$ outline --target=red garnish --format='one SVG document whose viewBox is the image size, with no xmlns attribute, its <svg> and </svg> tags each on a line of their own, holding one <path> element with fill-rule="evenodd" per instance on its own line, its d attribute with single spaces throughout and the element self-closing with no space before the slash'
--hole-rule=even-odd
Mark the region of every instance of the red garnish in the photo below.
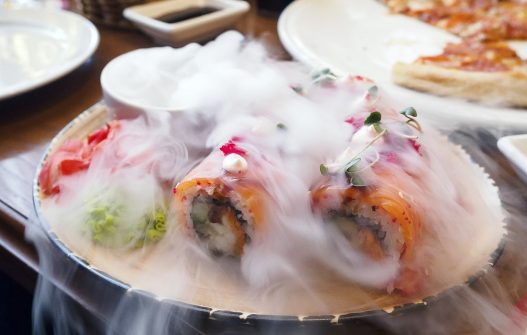
<svg viewBox="0 0 527 335">
<path fill-rule="evenodd" d="M 56 194 L 60 193 L 60 186 L 58 185 L 56 185 L 52 187 L 50 193 L 50 194 L 54 195 L 52 194 Z"/>
<path fill-rule="evenodd" d="M 527 316 L 527 295 L 526 295 L 518 301 L 516 305 L 517 309 L 524 314 L 526 314 Z"/>
<path fill-rule="evenodd" d="M 40 173 L 38 177 L 38 182 L 43 193 L 49 195 L 57 193 L 58 189 L 53 189 L 51 173 L 51 161 L 47 161 L 45 165 L 42 168 Z"/>
<path fill-rule="evenodd" d="M 385 153 L 381 153 L 381 155 L 387 162 L 395 164 L 399 163 L 399 159 L 398 155 L 394 152 L 387 152 Z"/>
<path fill-rule="evenodd" d="M 527 295 L 525 295 L 515 304 L 516 310 L 516 311 L 520 313 L 514 313 L 511 315 L 511 319 L 514 324 L 519 327 L 527 330 Z"/>
<path fill-rule="evenodd" d="M 220 151 L 226 156 L 229 154 L 235 153 L 240 155 L 242 156 L 246 155 L 246 152 L 242 149 L 237 146 L 234 142 L 240 139 L 239 137 L 233 137 L 232 139 L 220 147 Z"/>
<path fill-rule="evenodd" d="M 350 124 L 355 128 L 360 128 L 364 123 L 364 118 L 356 118 L 352 116 L 345 120 L 346 123 Z"/>
<path fill-rule="evenodd" d="M 78 159 L 63 159 L 59 164 L 59 171 L 61 175 L 70 175 L 80 171 L 88 168 L 90 163 L 89 161 Z"/>
<path fill-rule="evenodd" d="M 177 192 L 177 188 L 175 187 L 174 186 L 172 190 L 173 194 L 176 194 Z"/>
<path fill-rule="evenodd" d="M 113 133 L 118 129 L 120 128 L 120 122 L 118 121 L 112 121 L 108 123 L 103 127 L 95 131 L 88 135 L 87 142 L 89 146 L 94 146 L 100 143 L 110 137 L 112 133 Z"/>
<path fill-rule="evenodd" d="M 420 155 L 422 156 L 422 153 L 420 152 L 421 144 L 419 143 L 414 139 L 408 139 L 408 141 L 416 152 Z"/>
<path fill-rule="evenodd" d="M 93 144 L 97 144 L 101 142 L 107 138 L 110 130 L 110 128 L 108 124 L 104 126 L 104 127 L 97 130 L 88 135 L 87 141 L 89 145 Z"/>
<path fill-rule="evenodd" d="M 72 139 L 67 141 L 58 148 L 53 154 L 49 156 L 39 175 L 38 179 L 40 187 L 43 193 L 47 195 L 52 195 L 60 193 L 60 186 L 58 182 L 61 176 L 72 175 L 87 169 L 97 149 L 102 142 L 110 137 L 113 131 L 120 127 L 119 121 L 113 121 L 88 135 L 86 142 L 76 139 Z"/>
<path fill-rule="evenodd" d="M 374 82 L 370 79 L 360 75 L 354 75 L 356 76 L 351 76 L 351 79 L 357 81 L 363 81 L 367 83 L 372 83 Z"/>
</svg>

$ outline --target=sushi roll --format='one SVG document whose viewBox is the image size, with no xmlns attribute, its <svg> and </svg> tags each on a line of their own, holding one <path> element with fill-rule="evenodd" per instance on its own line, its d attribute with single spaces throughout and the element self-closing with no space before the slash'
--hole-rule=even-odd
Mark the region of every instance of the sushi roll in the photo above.
<svg viewBox="0 0 527 335">
<path fill-rule="evenodd" d="M 313 205 L 326 221 L 336 225 L 353 247 L 363 252 L 375 260 L 381 260 L 385 258 L 399 259 L 410 256 L 414 251 L 414 247 L 420 235 L 421 223 L 410 202 L 406 200 L 401 192 L 392 186 L 382 186 L 378 185 L 366 186 L 339 186 L 330 184 L 319 187 L 312 192 Z"/>
<path fill-rule="evenodd" d="M 412 295 L 422 289 L 425 274 L 422 267 L 416 264 L 415 259 L 422 234 L 422 221 L 417 208 L 405 193 L 392 184 L 387 183 L 383 186 L 382 179 L 386 177 L 379 174 L 380 183 L 366 186 L 342 185 L 329 181 L 325 184 L 314 189 L 311 194 L 314 211 L 320 214 L 325 223 L 334 225 L 349 243 L 350 248 L 359 251 L 374 261 L 392 260 L 399 263 L 399 270 L 397 276 L 387 283 L 385 288 L 390 293 L 395 290 L 403 295 Z"/>
<path fill-rule="evenodd" d="M 398 116 L 388 110 L 383 114 L 377 111 L 364 116 L 363 124 L 353 125 L 355 131 L 347 149 L 331 163 L 321 166 L 321 172 L 324 176 L 311 191 L 312 208 L 326 223 L 334 225 L 342 234 L 349 243 L 350 247 L 362 253 L 375 261 L 392 260 L 400 263 L 399 275 L 392 281 L 388 290 L 397 289 L 405 293 L 411 293 L 418 290 L 421 271 L 414 261 L 423 230 L 421 212 L 413 197 L 416 189 L 409 186 L 415 184 L 419 172 L 408 167 L 407 160 L 423 161 L 420 145 L 416 140 L 417 136 L 408 136 L 405 131 L 420 127 L 414 117 L 416 111 L 412 108 L 404 111 L 412 124 L 398 120 Z M 381 122 L 383 115 L 387 121 Z"/>
<path fill-rule="evenodd" d="M 183 225 L 187 232 L 197 240 L 214 255 L 221 255 L 239 257 L 243 254 L 244 247 L 252 241 L 257 231 L 261 228 L 264 217 L 264 205 L 267 197 L 256 175 L 249 166 L 247 154 L 232 141 L 213 152 L 188 174 L 174 189 L 176 206 L 179 222 Z"/>
</svg>

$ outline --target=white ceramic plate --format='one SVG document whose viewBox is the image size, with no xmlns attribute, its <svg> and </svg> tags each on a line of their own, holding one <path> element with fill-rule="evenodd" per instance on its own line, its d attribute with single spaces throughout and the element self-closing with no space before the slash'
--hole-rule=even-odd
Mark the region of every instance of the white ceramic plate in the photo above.
<svg viewBox="0 0 527 335">
<path fill-rule="evenodd" d="M 330 67 L 334 73 L 342 75 L 348 73 L 364 75 L 374 80 L 394 98 L 396 104 L 403 108 L 411 104 L 433 121 L 470 123 L 484 126 L 527 127 L 527 110 L 486 106 L 457 99 L 440 97 L 407 89 L 393 84 L 390 79 L 391 67 L 397 61 L 410 62 L 422 55 L 432 55 L 440 52 L 446 43 L 457 41 L 457 37 L 439 29 L 405 16 L 389 14 L 388 9 L 376 0 L 297 0 L 284 11 L 279 20 L 278 30 L 281 41 L 294 58 L 315 68 Z M 527 57 L 527 42 L 517 42 L 510 45 L 523 57 Z"/>
<path fill-rule="evenodd" d="M 62 76 L 79 66 L 92 55 L 99 43 L 99 34 L 94 25 L 86 19 L 76 14 L 64 11 L 45 9 L 0 9 L 0 100 L 36 88 Z"/>
<path fill-rule="evenodd" d="M 498 147 L 501 152 L 512 162 L 514 167 L 517 171 L 521 178 L 527 183 L 527 134 L 520 135 L 516 135 L 503 137 L 498 140 Z"/>
</svg>

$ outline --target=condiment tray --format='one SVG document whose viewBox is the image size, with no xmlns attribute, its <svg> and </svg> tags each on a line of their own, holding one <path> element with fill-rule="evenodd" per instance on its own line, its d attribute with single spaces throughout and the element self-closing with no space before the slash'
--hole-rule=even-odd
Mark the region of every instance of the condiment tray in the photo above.
<svg viewBox="0 0 527 335">
<path fill-rule="evenodd" d="M 124 16 L 157 42 L 164 45 L 178 46 L 191 41 L 204 41 L 214 37 L 231 26 L 251 8 L 247 2 L 234 0 L 169 0 L 149 3 L 130 7 L 123 12 Z"/>
</svg>

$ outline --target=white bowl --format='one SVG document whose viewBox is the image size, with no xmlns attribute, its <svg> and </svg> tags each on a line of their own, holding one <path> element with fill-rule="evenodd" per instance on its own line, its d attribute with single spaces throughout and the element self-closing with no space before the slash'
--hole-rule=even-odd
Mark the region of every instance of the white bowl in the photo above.
<svg viewBox="0 0 527 335">
<path fill-rule="evenodd" d="M 516 135 L 503 137 L 499 139 L 497 144 L 500 151 L 512 162 L 514 167 L 522 179 L 527 183 L 527 134 L 523 134 L 521 135 Z"/>
<path fill-rule="evenodd" d="M 169 0 L 165 1 L 154 2 L 130 7 L 126 9 L 123 14 L 129 20 L 159 43 L 168 45 L 177 46 L 190 41 L 203 41 L 214 37 L 231 26 L 244 14 L 251 8 L 247 2 L 236 0 Z M 213 7 L 218 9 L 214 12 L 172 23 L 164 22 L 156 18 L 171 13 L 175 13 L 183 11 L 194 7 Z"/>
<path fill-rule="evenodd" d="M 189 58 L 193 57 L 200 46 L 194 43 L 178 49 L 167 47 L 162 47 L 139 49 L 120 55 L 109 62 L 102 71 L 100 79 L 105 103 L 108 107 L 110 114 L 118 118 L 128 118 L 147 112 L 168 111 L 173 112 L 186 109 L 182 106 L 170 103 L 169 98 L 170 86 L 160 80 L 163 71 L 169 72 L 173 66 L 177 66 L 177 60 L 184 62 Z M 172 62 L 166 62 L 169 58 Z"/>
</svg>

